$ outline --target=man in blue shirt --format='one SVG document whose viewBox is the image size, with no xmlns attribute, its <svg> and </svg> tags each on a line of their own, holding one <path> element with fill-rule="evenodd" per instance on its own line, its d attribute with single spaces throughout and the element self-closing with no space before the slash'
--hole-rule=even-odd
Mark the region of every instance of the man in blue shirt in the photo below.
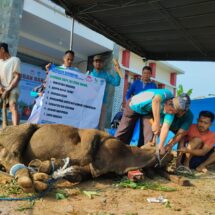
<svg viewBox="0 0 215 215">
<path fill-rule="evenodd" d="M 120 68 L 118 64 L 116 66 L 114 63 L 114 68 L 116 72 L 114 76 L 109 73 L 108 72 L 103 70 L 103 59 L 101 55 L 95 55 L 93 59 L 93 64 L 94 68 L 90 73 L 91 76 L 100 78 L 105 79 L 106 83 L 107 84 L 109 84 L 113 86 L 119 86 L 121 78 L 120 79 L 119 72 Z M 103 102 L 98 128 L 101 130 L 104 130 L 105 117 L 106 113 L 107 94 L 107 86 L 106 84 L 106 88 L 104 93 Z"/>
<path fill-rule="evenodd" d="M 116 134 L 116 137 L 126 144 L 129 144 L 131 139 L 135 124 L 140 115 L 144 117 L 149 117 L 153 118 L 153 121 L 151 129 L 153 133 L 157 135 L 160 133 L 160 140 L 159 147 L 161 154 L 165 153 L 164 145 L 169 129 L 169 128 L 172 123 L 174 119 L 174 115 L 180 111 L 187 110 L 189 109 L 190 100 L 185 97 L 178 97 L 174 98 L 172 93 L 167 89 L 150 89 L 133 96 L 127 104 L 121 121 Z M 163 124 L 160 130 L 161 118 L 163 118 Z"/>
<path fill-rule="evenodd" d="M 155 83 L 150 80 L 150 79 L 152 75 L 152 70 L 150 66 L 144 66 L 142 70 L 142 80 L 137 80 L 133 82 L 133 83 L 127 92 L 126 97 L 127 102 L 131 97 L 139 93 L 148 89 L 157 89 L 157 87 Z M 136 122 L 140 124 L 140 131 L 139 135 L 138 146 L 141 146 L 146 143 L 152 140 L 152 133 L 148 132 L 151 128 L 151 126 L 148 118 L 140 117 L 140 121 L 138 121 Z"/>
<path fill-rule="evenodd" d="M 144 66 L 142 70 L 142 80 L 137 80 L 133 82 L 131 86 L 127 92 L 126 96 L 126 100 L 129 100 L 132 96 L 137 94 L 145 90 L 150 89 L 157 89 L 157 87 L 155 83 L 150 80 L 150 79 L 152 75 L 152 70 L 150 66 Z"/>
</svg>

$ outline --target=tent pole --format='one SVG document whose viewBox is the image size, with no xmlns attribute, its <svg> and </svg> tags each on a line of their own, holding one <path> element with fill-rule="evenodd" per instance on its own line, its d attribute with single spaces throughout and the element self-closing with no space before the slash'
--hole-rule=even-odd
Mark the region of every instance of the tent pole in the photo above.
<svg viewBox="0 0 215 215">
<path fill-rule="evenodd" d="M 71 51 L 73 47 L 73 43 L 74 31 L 74 21 L 75 21 L 73 17 L 72 20 L 70 35 L 70 44 L 69 48 Z"/>
</svg>

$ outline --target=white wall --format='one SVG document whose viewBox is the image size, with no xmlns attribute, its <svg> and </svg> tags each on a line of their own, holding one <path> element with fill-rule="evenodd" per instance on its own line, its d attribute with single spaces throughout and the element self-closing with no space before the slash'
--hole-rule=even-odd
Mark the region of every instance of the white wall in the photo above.
<svg viewBox="0 0 215 215">
<path fill-rule="evenodd" d="M 72 22 L 72 18 L 65 15 L 64 9 L 61 8 L 57 5 L 47 0 L 41 0 L 43 1 L 35 0 L 24 0 L 24 5 L 23 9 L 28 12 L 45 20 L 62 28 L 66 30 L 71 31 Z M 89 40 L 98 44 L 103 44 L 101 45 L 105 47 L 112 50 L 113 48 L 114 43 L 110 40 L 98 33 L 88 28 L 76 21 L 75 20 L 74 29 L 74 34 L 81 36 Z"/>
<path fill-rule="evenodd" d="M 143 68 L 145 64 L 140 56 L 137 55 L 131 52 L 130 57 L 130 68 L 131 68 L 138 72 L 138 74 L 140 74 L 141 76 L 142 72 L 142 68 Z"/>
<path fill-rule="evenodd" d="M 156 76 L 155 78 L 162 81 L 163 82 L 171 83 L 170 82 L 170 72 L 169 72 L 164 68 L 158 64 L 156 64 Z"/>
</svg>

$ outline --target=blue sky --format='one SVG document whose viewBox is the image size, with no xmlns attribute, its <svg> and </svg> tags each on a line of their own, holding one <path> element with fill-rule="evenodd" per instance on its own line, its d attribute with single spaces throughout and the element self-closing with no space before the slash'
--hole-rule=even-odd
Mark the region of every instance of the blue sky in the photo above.
<svg viewBox="0 0 215 215">
<path fill-rule="evenodd" d="M 186 73 L 183 75 L 178 75 L 177 78 L 177 85 L 182 84 L 185 90 L 183 91 L 187 92 L 191 87 L 193 90 L 191 97 L 192 98 L 203 96 L 208 96 L 208 94 L 214 94 L 215 97 L 215 62 L 200 62 L 180 61 L 168 61 L 168 63 L 172 64 L 172 65 L 177 67 L 184 71 Z"/>
</svg>

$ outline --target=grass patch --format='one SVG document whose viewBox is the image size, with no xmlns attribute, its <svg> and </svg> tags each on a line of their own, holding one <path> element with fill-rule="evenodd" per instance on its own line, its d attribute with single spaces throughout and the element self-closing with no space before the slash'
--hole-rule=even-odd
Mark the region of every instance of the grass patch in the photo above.
<svg viewBox="0 0 215 215">
<path fill-rule="evenodd" d="M 22 189 L 17 183 L 15 179 L 12 179 L 12 180 L 5 184 L 0 184 L 0 198 L 4 198 L 11 197 L 11 198 L 16 197 L 16 198 L 21 197 L 19 198 L 26 197 L 31 197 L 31 196 L 36 194 L 34 193 L 25 193 Z"/>
<path fill-rule="evenodd" d="M 7 197 L 11 195 L 15 195 L 24 194 L 23 190 L 21 188 L 17 183 L 15 179 L 12 179 L 11 181 L 5 184 L 0 184 L 1 196 L 2 198 L 3 196 Z"/>
</svg>

